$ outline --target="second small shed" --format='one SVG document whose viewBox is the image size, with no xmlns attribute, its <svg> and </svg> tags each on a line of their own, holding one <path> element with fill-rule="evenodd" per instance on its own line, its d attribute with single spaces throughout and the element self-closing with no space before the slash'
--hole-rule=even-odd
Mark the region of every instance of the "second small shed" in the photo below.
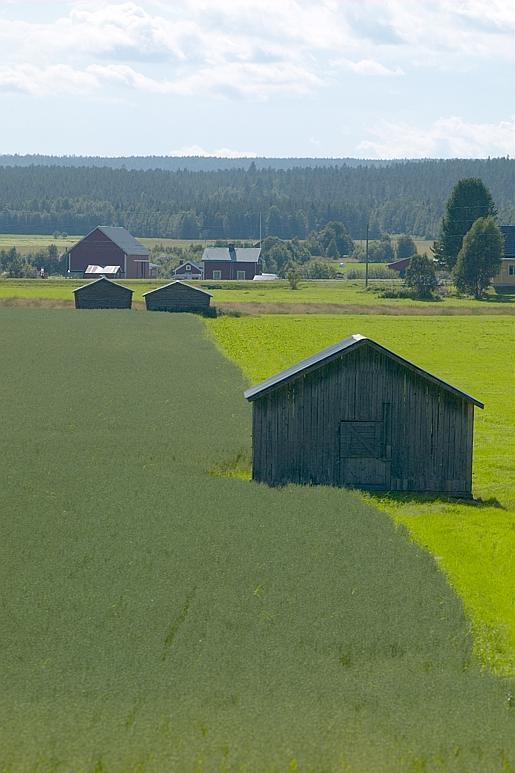
<svg viewBox="0 0 515 773">
<path fill-rule="evenodd" d="M 210 306 L 211 294 L 199 288 L 187 284 L 180 281 L 175 281 L 168 284 L 147 292 L 143 296 L 145 299 L 147 310 L 152 311 L 183 312 L 190 312 L 203 314 L 207 313 Z"/>
<path fill-rule="evenodd" d="M 253 403 L 253 479 L 273 485 L 290 483 L 318 484 L 386 491 L 421 492 L 466 498 L 471 497 L 474 406 L 483 407 L 481 402 L 364 336 L 355 334 L 247 390 L 244 396 Z"/>
<path fill-rule="evenodd" d="M 82 286 L 74 290 L 75 304 L 75 308 L 80 309 L 131 309 L 133 290 L 116 283 L 104 277 L 102 277 L 97 280 Z"/>
</svg>

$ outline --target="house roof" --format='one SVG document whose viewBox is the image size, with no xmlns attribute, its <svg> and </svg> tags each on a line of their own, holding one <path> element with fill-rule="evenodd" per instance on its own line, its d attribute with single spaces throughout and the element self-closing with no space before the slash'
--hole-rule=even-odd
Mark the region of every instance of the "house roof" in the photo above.
<svg viewBox="0 0 515 773">
<path fill-rule="evenodd" d="M 511 258 L 515 257 L 515 225 L 505 225 L 500 227 L 501 232 L 504 238 L 504 257 Z"/>
<path fill-rule="evenodd" d="M 205 261 L 220 261 L 235 262 L 230 256 L 229 247 L 209 247 L 204 249 L 202 260 Z M 242 262 L 257 263 L 260 258 L 261 248 L 247 248 L 235 247 L 236 262 Z"/>
<path fill-rule="evenodd" d="M 364 346 L 369 346 L 379 351 L 398 363 L 406 367 L 420 376 L 455 395 L 475 404 L 482 409 L 485 405 L 475 398 L 412 363 L 387 349 L 376 342 L 360 334 L 354 334 L 312 356 L 305 359 L 256 385 L 245 391 L 245 398 L 251 401 L 295 379 L 301 375 L 315 370 L 332 360 Z"/>
<path fill-rule="evenodd" d="M 114 286 L 132 294 L 133 290 L 117 283 L 103 276 L 89 283 L 73 290 L 74 293 L 84 289 L 89 288 L 100 283 L 106 283 Z"/>
<path fill-rule="evenodd" d="M 166 288 L 170 287 L 174 285 L 181 285 L 197 292 L 199 292 L 210 297 L 213 297 L 210 293 L 198 287 L 193 286 L 178 280 L 172 282 L 149 291 L 143 293 L 142 297 L 156 293 Z"/>
<path fill-rule="evenodd" d="M 183 261 L 179 264 L 175 270 L 176 271 L 183 267 L 187 265 L 189 265 L 201 272 L 202 268 L 195 262 L 190 260 L 186 261 Z"/>
</svg>

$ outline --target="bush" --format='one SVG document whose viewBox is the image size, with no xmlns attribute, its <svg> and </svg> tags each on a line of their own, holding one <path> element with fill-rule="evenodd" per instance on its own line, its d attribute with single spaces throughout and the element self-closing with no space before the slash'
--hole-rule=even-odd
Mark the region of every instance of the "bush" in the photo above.
<svg viewBox="0 0 515 773">
<path fill-rule="evenodd" d="M 420 255 L 417 254 L 412 256 L 409 267 L 406 272 L 405 286 L 413 290 L 417 298 L 424 299 L 431 298 L 438 284 L 434 262 L 426 254 Z"/>
<path fill-rule="evenodd" d="M 395 272 L 385 267 L 369 267 L 368 275 L 369 279 L 391 279 L 393 280 L 398 279 L 398 274 Z M 365 279 L 366 273 L 366 269 L 361 267 L 351 269 L 347 272 L 346 277 L 348 279 Z"/>
</svg>

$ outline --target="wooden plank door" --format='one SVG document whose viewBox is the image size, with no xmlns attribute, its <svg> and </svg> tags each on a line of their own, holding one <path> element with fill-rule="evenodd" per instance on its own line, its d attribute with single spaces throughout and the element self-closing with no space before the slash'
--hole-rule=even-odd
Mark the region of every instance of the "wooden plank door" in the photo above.
<svg viewBox="0 0 515 773">
<path fill-rule="evenodd" d="M 390 475 L 391 457 L 389 404 L 383 404 L 383 419 L 379 421 L 375 420 L 341 421 L 339 429 L 340 447 L 340 482 L 342 486 L 361 488 L 371 490 L 388 490 L 390 486 Z"/>
</svg>

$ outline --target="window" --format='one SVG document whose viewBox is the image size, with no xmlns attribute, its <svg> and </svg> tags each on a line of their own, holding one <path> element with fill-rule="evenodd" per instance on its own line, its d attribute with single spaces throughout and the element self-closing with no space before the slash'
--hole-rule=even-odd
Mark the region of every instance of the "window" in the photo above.
<svg viewBox="0 0 515 773">
<path fill-rule="evenodd" d="M 510 264 L 508 268 L 508 272 L 510 276 L 515 276 L 515 264 Z"/>
<path fill-rule="evenodd" d="M 246 272 L 243 270 L 238 270 L 236 273 L 236 278 L 239 280 L 245 280 L 246 278 Z"/>
<path fill-rule="evenodd" d="M 221 279 L 221 270 L 213 270 L 212 274 L 212 278 L 215 279 Z"/>
<path fill-rule="evenodd" d="M 190 264 L 187 264 L 185 268 L 186 268 L 186 271 L 190 271 L 191 269 L 191 268 Z"/>
</svg>

